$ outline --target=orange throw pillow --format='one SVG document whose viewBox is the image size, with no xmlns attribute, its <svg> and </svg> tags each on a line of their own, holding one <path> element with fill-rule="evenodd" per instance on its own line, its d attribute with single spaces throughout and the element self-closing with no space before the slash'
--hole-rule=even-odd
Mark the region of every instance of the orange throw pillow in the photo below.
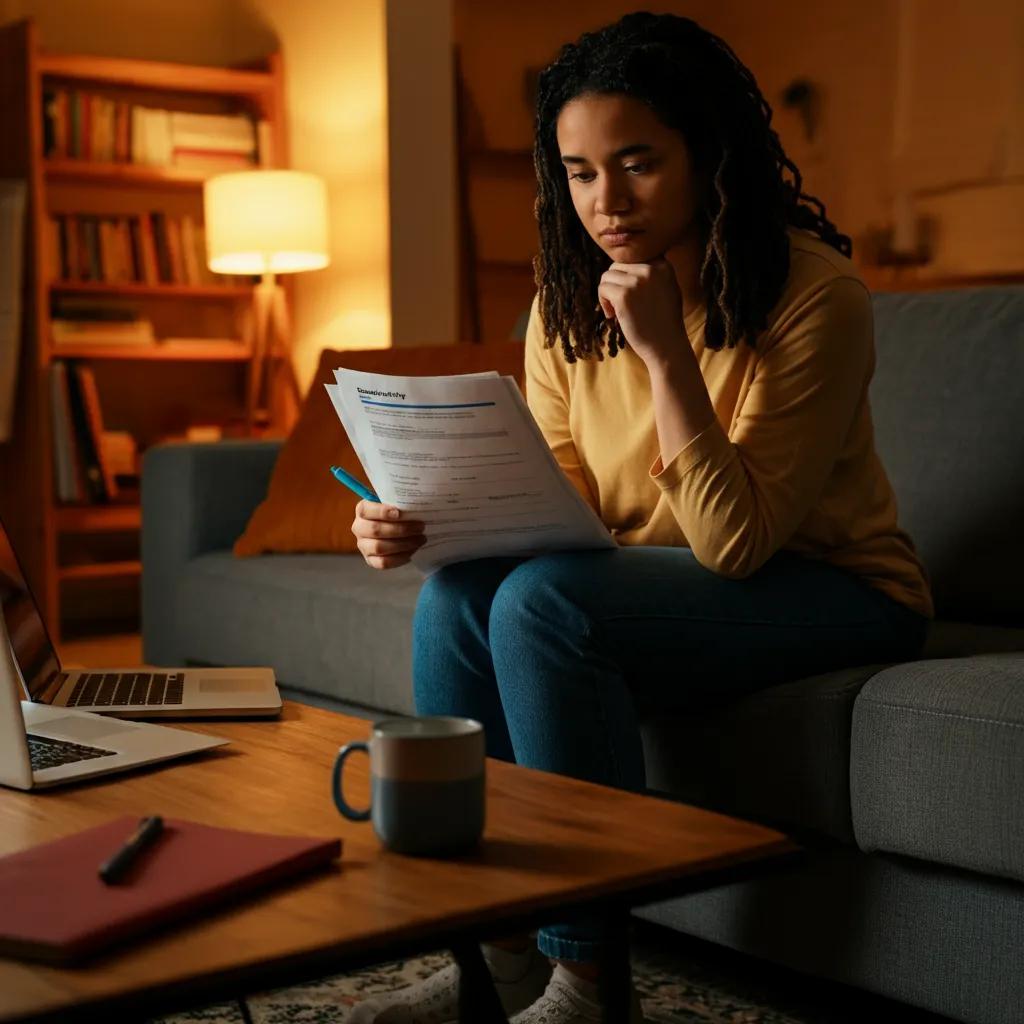
<svg viewBox="0 0 1024 1024">
<path fill-rule="evenodd" d="M 233 547 L 235 556 L 250 556 L 265 553 L 353 552 L 357 551 L 351 528 L 358 497 L 334 479 L 328 468 L 337 464 L 362 479 L 366 477 L 323 385 L 334 382 L 333 370 L 340 368 L 395 375 L 426 376 L 484 372 L 492 369 L 516 379 L 522 389 L 524 373 L 524 346 L 522 341 L 481 345 L 430 346 L 376 350 L 324 350 L 313 382 L 295 426 L 278 456 L 265 500 L 256 508 L 244 532 Z"/>
</svg>

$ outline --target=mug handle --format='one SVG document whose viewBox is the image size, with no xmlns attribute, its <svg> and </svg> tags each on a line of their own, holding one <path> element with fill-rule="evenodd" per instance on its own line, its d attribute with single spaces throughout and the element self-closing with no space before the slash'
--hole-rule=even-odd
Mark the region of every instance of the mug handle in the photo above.
<svg viewBox="0 0 1024 1024">
<path fill-rule="evenodd" d="M 369 743 L 362 741 L 356 741 L 346 745 L 339 750 L 333 769 L 332 780 L 332 793 L 335 804 L 340 813 L 349 820 L 356 822 L 365 822 L 371 819 L 371 808 L 361 811 L 353 809 L 345 800 L 342 791 L 342 774 L 345 762 L 352 753 L 359 751 L 369 754 L 370 750 Z"/>
</svg>

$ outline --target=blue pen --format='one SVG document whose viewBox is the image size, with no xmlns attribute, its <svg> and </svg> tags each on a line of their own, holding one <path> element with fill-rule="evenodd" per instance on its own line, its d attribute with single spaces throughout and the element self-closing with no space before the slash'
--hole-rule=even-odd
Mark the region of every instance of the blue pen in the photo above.
<svg viewBox="0 0 1024 1024">
<path fill-rule="evenodd" d="M 331 471 L 335 478 L 363 499 L 374 502 L 380 503 L 380 499 L 363 483 L 340 467 L 332 466 Z"/>
</svg>

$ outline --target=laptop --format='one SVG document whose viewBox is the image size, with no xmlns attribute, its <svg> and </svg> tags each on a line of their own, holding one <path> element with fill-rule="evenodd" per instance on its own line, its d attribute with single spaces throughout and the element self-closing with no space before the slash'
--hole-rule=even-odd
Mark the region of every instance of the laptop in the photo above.
<svg viewBox="0 0 1024 1024">
<path fill-rule="evenodd" d="M 25 578 L 4 524 L 0 519 L 0 609 L 28 697 L 35 704 L 86 711 L 120 718 L 225 717 L 272 716 L 280 713 L 282 702 L 272 668 L 193 668 L 148 670 L 108 668 L 73 671 L 63 669 Z"/>
<path fill-rule="evenodd" d="M 0 785 L 26 790 L 33 790 L 104 775 L 181 757 L 226 744 L 227 740 L 147 723 L 122 721 L 84 712 L 21 700 L 23 672 L 16 661 L 4 619 L 0 615 Z"/>
</svg>

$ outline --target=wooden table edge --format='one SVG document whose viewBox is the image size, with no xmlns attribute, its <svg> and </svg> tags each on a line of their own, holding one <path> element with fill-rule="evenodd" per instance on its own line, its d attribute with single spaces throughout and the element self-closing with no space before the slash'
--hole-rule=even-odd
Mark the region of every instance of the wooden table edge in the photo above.
<svg viewBox="0 0 1024 1024">
<path fill-rule="evenodd" d="M 308 983 L 329 976 L 353 972 L 385 962 L 409 958 L 440 950 L 447 950 L 458 943 L 479 941 L 498 932 L 527 930 L 549 923 L 568 912 L 609 907 L 630 909 L 744 881 L 790 866 L 806 852 L 801 846 L 780 834 L 780 838 L 754 850 L 735 853 L 727 863 L 705 872 L 697 868 L 673 875 L 624 884 L 619 891 L 592 896 L 578 895 L 570 900 L 548 898 L 535 901 L 543 904 L 495 914 L 486 922 L 460 915 L 440 928 L 433 924 L 408 929 L 400 937 L 363 940 L 357 950 L 349 943 L 338 943 L 254 963 L 161 983 L 146 988 L 104 996 L 71 1006 L 64 1004 L 24 1015 L 0 1016 L 0 1024 L 74 1024 L 79 1021 L 90 1024 L 102 1013 L 148 1019 Z M 202 919 L 182 923 L 181 928 L 201 926 Z M 67 970 L 89 970 L 87 962 Z"/>
</svg>

